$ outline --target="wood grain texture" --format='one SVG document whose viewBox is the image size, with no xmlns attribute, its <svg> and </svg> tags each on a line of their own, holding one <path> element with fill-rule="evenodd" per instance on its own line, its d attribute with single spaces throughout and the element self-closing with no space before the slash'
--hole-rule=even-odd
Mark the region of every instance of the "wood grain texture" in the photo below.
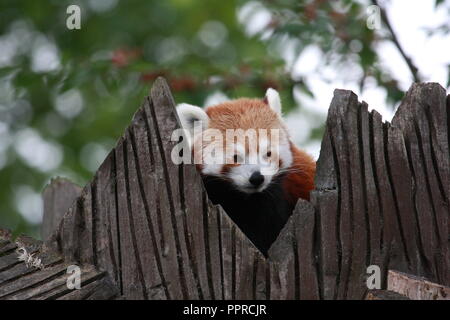
<svg viewBox="0 0 450 320">
<path fill-rule="evenodd" d="M 312 193 L 310 202 L 299 200 L 294 212 L 265 258 L 232 221 L 220 206 L 211 205 L 196 166 L 187 164 L 176 165 L 171 160 L 171 151 L 178 141 L 171 141 L 172 132 L 180 126 L 170 91 L 165 81 L 160 78 L 156 82 L 125 132 L 92 179 L 66 212 L 58 228 L 46 242 L 44 248 L 59 253 L 60 260 L 49 273 L 58 272 L 58 263 L 77 263 L 94 272 L 84 291 L 70 293 L 59 291 L 57 278 L 47 284 L 50 294 L 39 293 L 40 297 L 83 299 L 97 298 L 146 299 L 364 299 L 369 295 L 366 287 L 367 267 L 374 264 L 380 266 L 383 288 L 387 287 L 387 270 L 393 269 L 429 279 L 443 285 L 449 285 L 449 194 L 450 178 L 449 129 L 450 100 L 438 84 L 414 84 L 407 93 L 391 124 L 383 121 L 376 111 L 368 112 L 368 106 L 350 91 L 336 90 L 330 107 L 315 179 L 316 188 Z M 8 256 L 12 249 L 8 249 L 3 256 L 5 268 L 14 269 Z"/>
<path fill-rule="evenodd" d="M 58 226 L 63 216 L 75 199 L 77 199 L 81 193 L 81 187 L 80 187 L 66 179 L 62 178 L 56 178 L 51 180 L 50 184 L 45 188 L 42 195 L 44 208 L 43 219 L 41 227 L 41 237 L 44 241 L 48 239 Z"/>
<path fill-rule="evenodd" d="M 389 270 L 388 275 L 388 283 L 387 288 L 388 290 L 405 296 L 413 300 L 450 300 L 450 287 L 438 284 L 430 281 L 424 278 L 400 272 L 393 270 Z"/>
<path fill-rule="evenodd" d="M 367 294 L 365 299 L 368 300 L 411 300 L 405 296 L 395 292 L 387 290 L 369 290 Z"/>
<path fill-rule="evenodd" d="M 48 249 L 43 243 L 24 236 L 19 237 L 13 241 L 10 233 L 6 230 L 0 228 L 0 249 L 4 249 L 0 252 L 0 300 L 23 300 L 62 299 L 82 298 L 83 299 L 112 299 L 120 296 L 119 295 L 117 288 L 113 286 L 108 274 L 97 270 L 93 265 L 84 265 L 80 266 L 81 276 L 81 290 L 68 289 L 67 282 L 72 274 L 67 272 L 68 268 L 71 263 L 66 262 L 59 253 Z M 28 254 L 33 254 L 33 257 L 41 260 L 42 266 L 38 268 L 28 265 L 23 261 L 19 260 L 18 248 L 26 250 Z"/>
</svg>

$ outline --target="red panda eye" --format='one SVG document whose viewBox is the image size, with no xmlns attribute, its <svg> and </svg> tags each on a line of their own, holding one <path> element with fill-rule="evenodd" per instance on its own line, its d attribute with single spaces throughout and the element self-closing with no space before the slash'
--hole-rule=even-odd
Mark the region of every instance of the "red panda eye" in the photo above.
<svg viewBox="0 0 450 320">
<path fill-rule="evenodd" d="M 271 157 L 271 151 L 268 151 L 266 155 L 268 156 L 266 157 Z"/>
</svg>

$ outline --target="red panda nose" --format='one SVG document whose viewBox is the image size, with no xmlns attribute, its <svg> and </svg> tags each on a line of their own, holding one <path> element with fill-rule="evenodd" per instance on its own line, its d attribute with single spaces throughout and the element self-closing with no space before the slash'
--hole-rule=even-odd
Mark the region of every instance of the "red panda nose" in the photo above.
<svg viewBox="0 0 450 320">
<path fill-rule="evenodd" d="M 254 187 L 259 187 L 264 181 L 264 176 L 258 171 L 256 171 L 250 176 L 249 181 Z"/>
</svg>

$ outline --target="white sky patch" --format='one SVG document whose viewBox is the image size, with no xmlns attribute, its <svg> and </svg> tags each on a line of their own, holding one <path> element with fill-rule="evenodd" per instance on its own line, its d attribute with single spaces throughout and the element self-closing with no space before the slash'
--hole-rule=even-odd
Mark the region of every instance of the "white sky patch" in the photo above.
<svg viewBox="0 0 450 320">
<path fill-rule="evenodd" d="M 445 35 L 441 33 L 435 35 L 431 37 L 427 35 L 427 28 L 432 30 L 441 25 L 449 23 L 449 19 L 450 1 L 445 2 L 435 8 L 435 0 L 429 0 L 425 1 L 385 1 L 384 6 L 393 28 L 404 50 L 419 70 L 424 81 L 438 82 L 445 87 L 447 83 L 448 73 L 447 66 L 450 62 L 450 34 Z M 400 63 L 398 58 L 389 59 L 389 55 L 384 52 L 386 48 L 382 46 L 376 50 L 383 58 L 383 64 L 386 64 L 392 71 L 393 76 L 402 83 L 402 90 L 404 86 L 409 87 L 411 81 L 410 71 L 403 68 L 404 62 Z"/>
<path fill-rule="evenodd" d="M 24 21 L 19 20 L 12 23 L 9 27 L 9 32 L 4 34 L 5 35 L 0 36 L 0 67 L 10 66 L 14 64 L 14 59 L 19 55 L 27 53 L 30 51 L 30 47 L 33 41 L 32 40 L 34 36 L 33 32 L 28 23 Z"/>
<path fill-rule="evenodd" d="M 390 40 L 386 40 L 382 41 L 379 41 L 374 48 L 378 55 L 380 59 L 382 66 L 389 71 L 389 73 L 394 79 L 398 81 L 400 89 L 406 91 L 414 80 L 410 71 L 405 61 L 402 57 L 395 45 Z"/>
<path fill-rule="evenodd" d="M 357 39 L 353 39 L 352 41 L 351 39 L 349 46 L 351 51 L 355 53 L 359 53 L 363 48 L 363 45 L 361 41 Z"/>
<path fill-rule="evenodd" d="M 29 166 L 37 169 L 43 172 L 48 172 L 57 168 L 61 163 L 63 159 L 63 152 L 61 146 L 55 143 L 44 140 L 36 130 L 28 128 L 20 131 L 16 134 L 14 147 L 17 153 L 24 162 Z"/>
<path fill-rule="evenodd" d="M 61 63 L 59 55 L 59 51 L 56 45 L 44 36 L 38 36 L 35 40 L 33 46 L 31 57 L 31 67 L 33 71 L 39 73 L 43 73 L 57 70 L 61 67 Z"/>
<path fill-rule="evenodd" d="M 297 144 L 304 143 L 309 138 L 309 134 L 312 128 L 311 124 L 308 118 L 305 117 L 304 113 L 297 111 L 290 113 L 284 117 L 284 121 L 289 130 L 290 136 L 292 140 Z"/>
<path fill-rule="evenodd" d="M 28 54 L 30 51 L 33 44 L 33 40 L 36 34 L 33 27 L 29 21 L 17 20 L 12 23 L 9 27 L 9 35 L 12 39 L 11 40 L 18 44 L 17 49 L 17 54 Z"/>
<path fill-rule="evenodd" d="M 387 121 L 391 121 L 392 117 L 394 116 L 395 110 L 394 108 L 387 106 L 385 102 L 387 98 L 387 91 L 383 88 L 378 86 L 375 79 L 370 77 L 366 79 L 365 85 L 363 91 L 359 95 L 359 100 L 368 103 L 368 110 L 370 111 L 374 109 L 382 115 L 383 120 Z"/>
<path fill-rule="evenodd" d="M 18 43 L 14 37 L 10 36 L 4 36 L 0 37 L 0 67 L 2 67 L 9 66 L 13 64 L 13 60 L 17 52 L 18 47 Z"/>
<path fill-rule="evenodd" d="M 290 37 L 286 35 L 281 36 L 273 37 L 269 42 L 268 50 L 269 54 L 275 57 L 282 57 L 285 62 L 285 68 L 287 71 L 292 70 L 294 64 L 297 59 L 296 53 L 296 49 L 300 43 L 297 39 Z"/>
<path fill-rule="evenodd" d="M 216 105 L 230 100 L 228 96 L 226 96 L 223 92 L 219 91 L 216 91 L 211 94 L 205 99 L 204 105 L 205 109 L 206 107 Z"/>
<path fill-rule="evenodd" d="M 310 155 L 317 161 L 319 157 L 320 153 L 321 145 L 321 141 L 317 140 L 313 140 L 306 143 L 301 143 L 298 145 Z"/>
<path fill-rule="evenodd" d="M 254 1 L 250 1 L 240 8 L 238 12 L 238 21 L 244 25 L 245 31 L 248 36 L 253 36 L 261 32 L 268 24 L 271 20 L 271 14 L 269 10 L 263 6 L 260 2 Z"/>
<path fill-rule="evenodd" d="M 94 172 L 97 170 L 108 154 L 109 150 L 103 144 L 97 143 L 87 143 L 82 149 L 80 155 L 80 160 L 83 167 L 92 172 Z"/>
<path fill-rule="evenodd" d="M 426 28 L 434 28 L 448 22 L 448 13 L 450 2 L 443 6 L 434 9 L 435 1 L 394 1 L 384 2 L 389 17 L 400 43 L 418 68 L 424 81 L 438 82 L 445 87 L 448 80 L 448 70 L 447 66 L 450 62 L 450 34 L 446 35 L 439 33 L 431 37 L 426 34 Z M 296 91 L 295 96 L 300 106 L 310 112 L 326 116 L 335 88 L 351 90 L 357 94 L 360 101 L 368 102 L 370 112 L 373 108 L 382 115 L 384 121 L 390 121 L 395 113 L 393 106 L 387 104 L 387 90 L 377 85 L 375 79 L 368 77 L 361 91 L 358 83 L 362 72 L 354 57 L 355 63 L 323 65 L 323 54 L 318 46 L 310 45 L 301 52 L 295 63 L 292 72 L 293 78 L 302 77 L 314 95 L 314 99 L 302 92 Z M 408 90 L 413 81 L 409 68 L 397 49 L 391 41 L 384 40 L 377 43 L 375 49 L 379 56 L 382 66 L 390 71 L 390 75 L 399 82 L 400 88 L 404 91 Z M 302 113 L 292 113 L 288 118 L 288 125 L 294 141 L 310 152 L 317 155 L 321 145 L 314 145 L 315 142 L 305 143 L 304 137 L 307 136 L 303 131 L 309 130 L 315 126 L 304 125 L 306 119 L 300 118 Z M 356 42 L 351 46 L 354 53 L 361 49 Z"/>
<path fill-rule="evenodd" d="M 55 108 L 60 115 L 66 118 L 74 118 L 82 111 L 84 102 L 83 101 L 83 97 L 78 89 L 71 89 L 59 95 L 55 99 Z"/>
<path fill-rule="evenodd" d="M 297 78 L 300 76 L 306 76 L 316 71 L 319 66 L 322 59 L 323 54 L 320 48 L 316 45 L 311 44 L 304 48 L 294 64 L 292 74 L 292 78 Z"/>
<path fill-rule="evenodd" d="M 43 203 L 40 192 L 35 192 L 30 186 L 22 185 L 14 188 L 14 199 L 15 205 L 18 211 L 29 223 L 34 224 L 39 224 L 42 222 L 43 212 Z"/>
</svg>

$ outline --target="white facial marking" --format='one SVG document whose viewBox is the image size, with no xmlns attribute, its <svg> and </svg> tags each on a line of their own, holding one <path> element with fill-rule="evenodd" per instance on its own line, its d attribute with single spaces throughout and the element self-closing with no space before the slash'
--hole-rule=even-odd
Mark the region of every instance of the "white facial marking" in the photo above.
<svg viewBox="0 0 450 320">
<path fill-rule="evenodd" d="M 291 166 L 293 163 L 293 157 L 289 141 L 286 136 L 285 136 L 280 139 L 279 152 L 279 158 L 281 159 L 282 163 L 282 168 L 286 168 Z"/>
<path fill-rule="evenodd" d="M 249 181 L 252 174 L 256 172 L 260 172 L 260 166 L 258 165 L 245 164 L 237 166 L 231 168 L 227 175 L 237 189 L 243 192 L 248 193 L 253 193 L 260 192 L 267 188 L 270 183 L 272 179 L 272 176 L 264 176 L 264 181 L 261 185 L 256 188 Z"/>
<path fill-rule="evenodd" d="M 222 169 L 223 165 L 221 164 L 204 164 L 202 168 L 202 173 L 206 175 L 209 175 L 220 176 L 221 174 Z"/>
</svg>

